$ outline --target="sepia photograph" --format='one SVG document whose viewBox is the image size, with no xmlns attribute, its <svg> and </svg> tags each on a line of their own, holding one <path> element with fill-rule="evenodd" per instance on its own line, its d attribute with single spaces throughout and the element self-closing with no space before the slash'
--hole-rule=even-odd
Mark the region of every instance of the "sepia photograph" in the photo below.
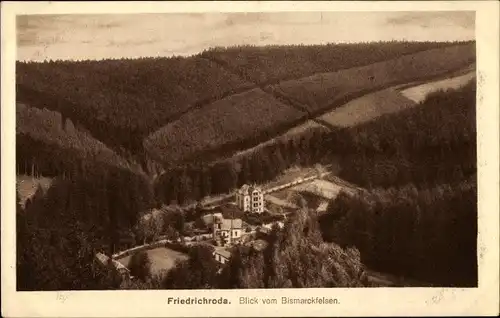
<svg viewBox="0 0 500 318">
<path fill-rule="evenodd" d="M 395 287 L 402 291 L 413 287 L 475 289 L 479 288 L 479 260 L 485 251 L 478 245 L 478 140 L 478 86 L 484 78 L 477 68 L 479 62 L 475 10 L 301 11 L 90 13 L 19 14 L 15 16 L 15 72 L 12 80 L 15 121 L 15 163 L 15 231 L 15 292 L 106 291 L 162 291 L 229 290 L 305 289 L 300 297 L 283 295 L 265 300 L 241 293 L 229 300 L 210 291 L 208 301 L 171 294 L 164 297 L 165 305 L 194 304 L 284 305 L 319 304 L 339 305 L 344 301 L 335 295 L 335 289 L 378 290 Z M 317 297 L 305 291 L 311 289 L 331 289 Z M 498 104 L 485 106 L 498 115 Z"/>
</svg>

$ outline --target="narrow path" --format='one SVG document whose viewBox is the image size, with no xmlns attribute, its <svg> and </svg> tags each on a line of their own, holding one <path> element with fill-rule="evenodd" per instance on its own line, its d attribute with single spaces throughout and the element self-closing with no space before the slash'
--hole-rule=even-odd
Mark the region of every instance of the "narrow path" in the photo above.
<svg viewBox="0 0 500 318">
<path fill-rule="evenodd" d="M 316 117 L 315 117 L 314 121 L 322 125 L 331 130 L 337 130 L 341 127 L 335 126 L 324 120 L 320 118 L 320 116 Z"/>
</svg>

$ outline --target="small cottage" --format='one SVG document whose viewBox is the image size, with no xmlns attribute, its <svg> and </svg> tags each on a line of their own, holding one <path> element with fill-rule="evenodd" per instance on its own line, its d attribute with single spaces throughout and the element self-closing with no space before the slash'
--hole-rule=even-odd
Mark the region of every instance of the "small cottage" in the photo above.
<svg viewBox="0 0 500 318">
<path fill-rule="evenodd" d="M 216 261 L 222 264 L 224 264 L 229 261 L 231 254 L 227 249 L 217 249 L 213 252 Z"/>
</svg>

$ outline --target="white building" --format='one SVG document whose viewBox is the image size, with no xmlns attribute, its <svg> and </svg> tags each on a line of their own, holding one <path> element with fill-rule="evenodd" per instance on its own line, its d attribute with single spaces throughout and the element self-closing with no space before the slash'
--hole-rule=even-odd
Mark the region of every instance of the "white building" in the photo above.
<svg viewBox="0 0 500 318">
<path fill-rule="evenodd" d="M 253 186 L 249 186 L 245 184 L 236 192 L 236 203 L 239 208 L 245 212 L 262 213 L 264 210 L 264 196 L 263 192 L 260 187 Z"/>
<path fill-rule="evenodd" d="M 230 260 L 231 254 L 228 250 L 224 249 L 216 249 L 213 254 L 216 261 L 222 264 L 224 264 Z"/>
<path fill-rule="evenodd" d="M 241 238 L 242 232 L 242 227 L 243 223 L 241 219 L 228 219 L 218 218 L 214 221 L 213 228 L 213 237 L 221 246 L 225 246 L 227 244 L 231 244 L 237 239 Z"/>
</svg>

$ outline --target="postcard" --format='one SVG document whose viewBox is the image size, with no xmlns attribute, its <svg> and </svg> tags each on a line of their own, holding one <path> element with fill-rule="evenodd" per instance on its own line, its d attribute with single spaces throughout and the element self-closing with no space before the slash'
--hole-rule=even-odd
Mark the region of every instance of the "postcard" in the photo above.
<svg viewBox="0 0 500 318">
<path fill-rule="evenodd" d="M 499 313 L 499 98 L 499 4 L 492 1 L 368 2 L 188 2 L 2 2 L 2 315 L 6 317 L 229 317 L 495 315 Z"/>
</svg>

